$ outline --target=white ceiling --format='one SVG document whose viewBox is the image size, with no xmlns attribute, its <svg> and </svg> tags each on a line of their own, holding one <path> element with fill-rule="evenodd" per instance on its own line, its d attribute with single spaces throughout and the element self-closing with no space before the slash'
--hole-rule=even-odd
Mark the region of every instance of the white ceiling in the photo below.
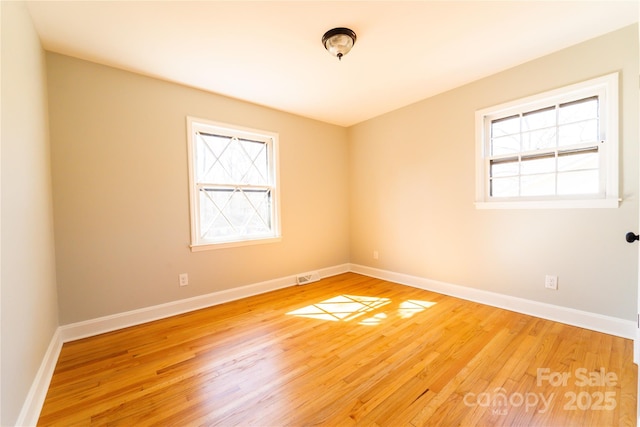
<svg viewBox="0 0 640 427">
<path fill-rule="evenodd" d="M 638 1 L 596 1 L 297 1 L 142 1 L 53 1 L 29 2 L 29 9 L 44 49 L 179 83 L 338 125 L 348 126 L 580 42 L 638 22 Z M 340 61 L 325 51 L 321 43 L 323 32 L 338 26 L 350 27 L 358 36 L 354 49 Z"/>
</svg>

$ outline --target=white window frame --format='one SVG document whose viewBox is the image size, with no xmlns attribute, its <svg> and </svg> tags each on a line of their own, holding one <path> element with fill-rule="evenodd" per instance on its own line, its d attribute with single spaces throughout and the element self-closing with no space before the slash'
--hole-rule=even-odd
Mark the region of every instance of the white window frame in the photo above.
<svg viewBox="0 0 640 427">
<path fill-rule="evenodd" d="M 618 131 L 618 72 L 575 84 L 477 111 L 475 117 L 476 147 L 476 201 L 475 205 L 477 209 L 535 209 L 598 208 L 617 208 L 620 202 L 618 193 L 619 183 L 618 148 L 619 144 Z M 526 197 L 491 197 L 489 180 L 490 176 L 490 133 L 491 121 L 559 104 L 587 98 L 598 95 L 600 107 L 600 143 L 598 147 L 601 188 L 600 194 L 592 195 Z"/>
<path fill-rule="evenodd" d="M 187 116 L 187 123 L 189 187 L 191 234 L 191 251 L 198 251 L 276 242 L 281 241 L 280 216 L 279 174 L 278 161 L 278 133 L 244 127 Z M 205 132 L 225 136 L 248 139 L 267 143 L 271 199 L 271 232 L 267 235 L 237 237 L 232 240 L 207 240 L 200 238 L 200 206 L 199 189 L 204 184 L 196 182 L 195 170 L 196 160 L 195 138 L 197 132 Z"/>
</svg>

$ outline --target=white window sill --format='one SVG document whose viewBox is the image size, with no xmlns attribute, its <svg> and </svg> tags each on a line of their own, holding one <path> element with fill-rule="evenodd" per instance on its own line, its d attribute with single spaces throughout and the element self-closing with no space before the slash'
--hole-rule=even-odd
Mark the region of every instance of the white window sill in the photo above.
<svg viewBox="0 0 640 427">
<path fill-rule="evenodd" d="M 587 199 L 585 200 L 564 200 L 528 201 L 505 201 L 475 202 L 476 209 L 575 209 L 608 208 L 618 208 L 621 199 Z"/>
<path fill-rule="evenodd" d="M 280 237 L 274 237 L 270 238 L 263 238 L 247 240 L 229 242 L 217 243 L 211 243 L 195 244 L 190 246 L 192 252 L 195 252 L 219 249 L 252 245 L 265 244 L 280 242 L 283 239 Z"/>
</svg>

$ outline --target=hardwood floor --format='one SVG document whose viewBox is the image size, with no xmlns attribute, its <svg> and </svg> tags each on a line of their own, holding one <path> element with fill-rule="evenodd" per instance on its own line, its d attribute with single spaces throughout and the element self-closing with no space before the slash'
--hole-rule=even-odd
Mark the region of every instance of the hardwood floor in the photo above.
<svg viewBox="0 0 640 427">
<path fill-rule="evenodd" d="M 637 369 L 633 362 L 632 341 L 350 273 L 300 287 L 293 287 L 69 343 L 63 346 L 38 425 L 183 426 L 189 425 L 324 426 L 374 425 L 381 426 L 516 426 L 635 426 Z"/>
</svg>

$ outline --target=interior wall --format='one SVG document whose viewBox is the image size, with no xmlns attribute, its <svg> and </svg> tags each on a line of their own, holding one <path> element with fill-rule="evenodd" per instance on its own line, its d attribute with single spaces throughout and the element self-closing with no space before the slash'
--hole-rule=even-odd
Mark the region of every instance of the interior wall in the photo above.
<svg viewBox="0 0 640 427">
<path fill-rule="evenodd" d="M 638 245 L 629 245 L 624 238 L 626 231 L 638 231 L 638 26 L 634 25 L 561 51 L 359 124 L 349 129 L 350 153 L 350 195 L 351 262 L 358 264 L 635 321 Z M 618 209 L 515 210 L 476 210 L 474 206 L 475 188 L 475 152 L 474 115 L 476 110 L 607 74 L 620 70 L 620 178 L 622 203 Z M 553 292 L 544 288 L 545 274 L 558 275 L 559 289 Z M 373 259 L 373 251 L 378 251 L 380 259 Z"/>
<path fill-rule="evenodd" d="M 15 425 L 30 388 L 58 325 L 50 163 L 49 154 L 45 57 L 25 6 L 24 2 L 1 2 L 1 178 L 1 371 L 1 409 L 0 424 L 4 426 Z"/>
<path fill-rule="evenodd" d="M 163 81 L 51 53 L 47 53 L 58 284 L 61 325 L 118 313 L 349 262 L 347 143 L 346 129 Z M 282 242 L 191 253 L 188 185 L 186 115 L 279 133 L 279 150 Z M 179 273 L 189 273 L 189 286 L 178 287 Z"/>
</svg>

